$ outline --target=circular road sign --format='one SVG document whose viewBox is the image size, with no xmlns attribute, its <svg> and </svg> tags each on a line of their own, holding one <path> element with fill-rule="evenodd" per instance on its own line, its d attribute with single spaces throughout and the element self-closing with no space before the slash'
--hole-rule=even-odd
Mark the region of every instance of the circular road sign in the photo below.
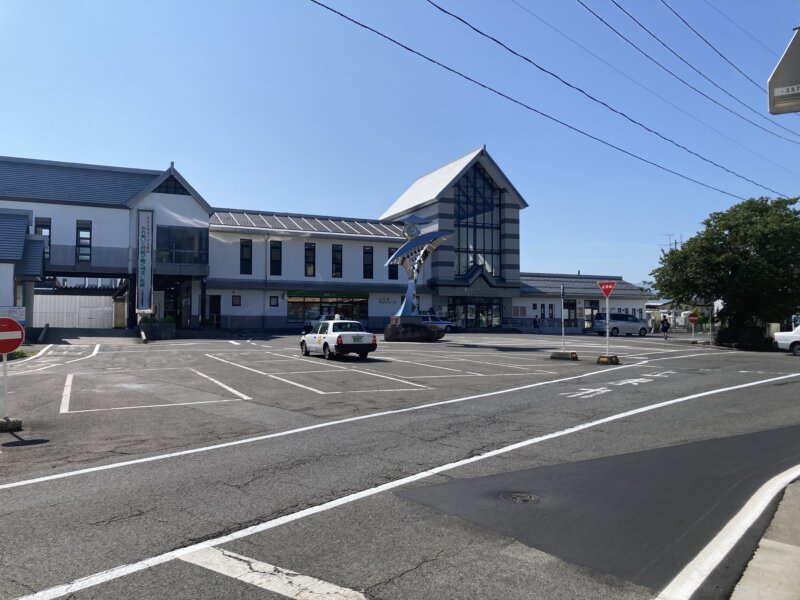
<svg viewBox="0 0 800 600">
<path fill-rule="evenodd" d="M 24 328 L 16 320 L 5 317 L 0 317 L 0 354 L 5 354 L 10 353 L 17 349 L 22 343 L 24 339 Z"/>
<path fill-rule="evenodd" d="M 695 324 L 699 321 L 699 317 L 695 314 L 690 314 L 688 317 L 689 322 L 694 325 Z"/>
</svg>

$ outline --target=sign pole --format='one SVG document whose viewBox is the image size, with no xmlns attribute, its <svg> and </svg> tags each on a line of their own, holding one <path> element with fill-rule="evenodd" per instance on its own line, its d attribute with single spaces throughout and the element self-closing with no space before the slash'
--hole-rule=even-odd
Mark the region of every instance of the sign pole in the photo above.
<svg viewBox="0 0 800 600">
<path fill-rule="evenodd" d="M 9 418 L 8 398 L 8 393 L 7 354 L 3 352 L 3 416 L 4 420 Z"/>
<path fill-rule="evenodd" d="M 607 294 L 605 301 L 606 313 L 606 356 L 610 356 L 609 347 L 610 334 L 609 329 L 610 320 L 609 303 L 609 298 Z"/>
<path fill-rule="evenodd" d="M 564 352 L 565 350 L 565 333 L 564 310 L 564 286 L 562 283 L 561 288 L 561 332 L 562 336 L 561 345 L 561 351 Z"/>
</svg>

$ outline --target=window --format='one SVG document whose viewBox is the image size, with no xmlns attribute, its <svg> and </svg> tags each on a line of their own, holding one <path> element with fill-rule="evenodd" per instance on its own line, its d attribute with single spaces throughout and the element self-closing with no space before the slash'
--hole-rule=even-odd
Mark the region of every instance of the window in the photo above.
<svg viewBox="0 0 800 600">
<path fill-rule="evenodd" d="M 554 304 L 550 304 L 548 305 L 549 309 L 548 318 L 553 319 L 554 317 Z"/>
<path fill-rule="evenodd" d="M 398 280 L 398 265 L 388 265 L 388 280 Z M 388 257 L 390 258 L 397 252 L 397 248 L 388 248 Z"/>
<path fill-rule="evenodd" d="M 545 304 L 540 304 L 540 316 L 543 320 L 546 316 L 545 309 Z"/>
<path fill-rule="evenodd" d="M 237 295 L 236 294 L 232 295 L 232 306 L 241 306 L 241 295 Z"/>
<path fill-rule="evenodd" d="M 512 316 L 515 317 L 523 317 L 523 318 L 527 316 L 526 311 L 527 307 L 525 306 L 512 306 Z"/>
<path fill-rule="evenodd" d="M 332 278 L 342 278 L 342 244 L 332 244 Z"/>
<path fill-rule="evenodd" d="M 466 275 L 474 266 L 481 266 L 489 273 L 496 276 L 500 274 L 500 208 L 502 192 L 482 166 L 476 163 L 459 179 L 455 186 L 455 275 Z"/>
<path fill-rule="evenodd" d="M 178 180 L 174 176 L 170 175 L 166 180 L 153 190 L 156 193 L 160 193 L 182 195 L 191 195 Z"/>
<path fill-rule="evenodd" d="M 282 241 L 272 240 L 274 241 L 270 241 L 270 274 L 274 276 L 282 276 Z"/>
<path fill-rule="evenodd" d="M 91 240 L 92 234 L 91 221 L 81 221 L 77 221 L 76 242 L 76 260 L 82 262 L 91 262 Z"/>
<path fill-rule="evenodd" d="M 305 277 L 315 277 L 315 243 L 305 243 Z"/>
<path fill-rule="evenodd" d="M 279 305 L 279 300 L 278 296 L 270 296 L 270 298 L 269 303 L 270 307 L 278 307 Z"/>
<path fill-rule="evenodd" d="M 318 332 L 320 334 L 327 334 L 328 332 L 328 323 L 321 323 Z"/>
<path fill-rule="evenodd" d="M 373 246 L 363 246 L 363 279 L 373 279 Z"/>
<path fill-rule="evenodd" d="M 157 226 L 157 238 L 156 259 L 157 263 L 182 264 L 208 264 L 208 228 Z"/>
<path fill-rule="evenodd" d="M 35 234 L 38 235 L 44 236 L 44 259 L 47 260 L 50 258 L 50 246 L 51 224 L 51 218 L 35 218 Z"/>
<path fill-rule="evenodd" d="M 248 239 L 240 239 L 240 274 L 252 275 L 252 240 Z"/>
</svg>

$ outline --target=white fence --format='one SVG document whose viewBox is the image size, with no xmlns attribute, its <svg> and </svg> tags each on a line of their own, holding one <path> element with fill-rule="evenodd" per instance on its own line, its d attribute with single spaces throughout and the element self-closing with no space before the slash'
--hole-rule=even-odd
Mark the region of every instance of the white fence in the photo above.
<svg viewBox="0 0 800 600">
<path fill-rule="evenodd" d="M 36 295 L 34 300 L 33 327 L 42 327 L 49 323 L 50 327 L 79 328 L 113 328 L 113 299 L 109 296 L 38 295 Z"/>
</svg>

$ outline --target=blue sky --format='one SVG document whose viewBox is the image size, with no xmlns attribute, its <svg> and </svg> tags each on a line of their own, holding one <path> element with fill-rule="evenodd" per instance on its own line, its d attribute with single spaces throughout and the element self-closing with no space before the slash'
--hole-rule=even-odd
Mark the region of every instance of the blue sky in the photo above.
<svg viewBox="0 0 800 600">
<path fill-rule="evenodd" d="M 376 218 L 419 176 L 483 144 L 531 206 L 521 213 L 521 266 L 524 271 L 621 275 L 634 284 L 648 278 L 668 240 L 691 238 L 711 211 L 725 210 L 739 200 L 666 173 L 588 139 L 451 74 L 305 0 L 243 0 L 235 2 L 140 0 L 136 2 L 4 0 L 0 7 L 0 56 L 4 56 L 0 97 L 0 155 L 145 168 L 166 168 L 171 160 L 212 206 Z M 659 61 L 711 97 L 795 143 L 773 136 L 724 111 L 680 84 L 637 53 L 574 0 L 442 0 L 437 3 L 612 106 L 717 163 L 790 197 L 800 195 L 800 119 L 796 114 L 769 118 L 797 135 L 767 123 L 767 97 L 706 46 L 658 0 L 616 0 L 682 56 L 759 115 L 730 99 L 676 59 L 608 0 L 583 0 L 586 4 Z M 327 0 L 328 5 L 516 99 L 649 160 L 741 197 L 774 195 L 663 142 L 552 79 L 423 1 Z M 800 21 L 798 0 L 667 0 L 669 4 L 746 74 L 764 85 Z M 557 28 L 624 73 L 625 77 L 552 29 Z M 715 7 L 748 32 L 758 43 L 718 13 Z"/>
</svg>

